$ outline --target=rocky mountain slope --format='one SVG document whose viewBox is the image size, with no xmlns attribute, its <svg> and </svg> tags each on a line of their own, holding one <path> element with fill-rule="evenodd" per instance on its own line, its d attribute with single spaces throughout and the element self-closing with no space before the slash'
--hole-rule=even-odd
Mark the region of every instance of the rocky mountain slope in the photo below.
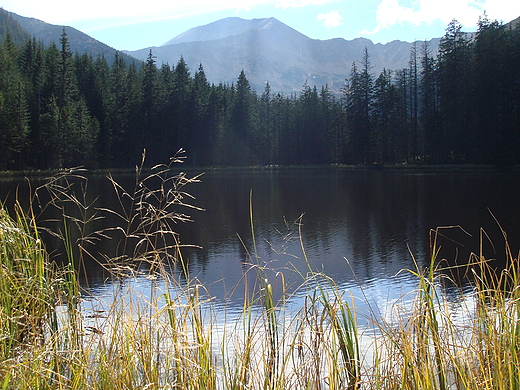
<svg viewBox="0 0 520 390">
<path fill-rule="evenodd" d="M 311 39 L 274 18 L 246 20 L 236 17 L 232 17 L 191 29 L 158 47 L 150 47 L 135 51 L 125 52 L 144 61 L 151 50 L 158 64 L 167 63 L 174 66 L 182 56 L 193 72 L 201 63 L 210 82 L 233 82 L 243 68 L 253 87 L 261 91 L 264 87 L 267 80 L 270 84 L 273 90 L 289 93 L 301 90 L 304 84 L 320 86 L 327 84 L 333 91 L 339 91 L 350 73 L 353 63 L 362 60 L 364 48 L 367 47 L 373 68 L 372 72 L 377 76 L 384 68 L 396 70 L 408 66 L 412 43 L 396 41 L 385 44 L 376 44 L 365 38 L 347 40 L 340 38 L 325 40 Z M 431 50 L 437 51 L 439 39 L 433 39 L 430 43 Z M 418 51 L 423 42 L 417 42 Z"/>
</svg>

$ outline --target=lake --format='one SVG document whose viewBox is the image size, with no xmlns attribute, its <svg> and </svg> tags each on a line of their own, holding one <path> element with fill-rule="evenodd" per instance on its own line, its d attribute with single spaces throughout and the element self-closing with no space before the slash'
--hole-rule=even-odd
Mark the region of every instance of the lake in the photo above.
<svg viewBox="0 0 520 390">
<path fill-rule="evenodd" d="M 204 210 L 182 209 L 193 221 L 175 225 L 182 244 L 194 245 L 181 250 L 191 276 L 204 285 L 217 306 L 226 307 L 229 312 L 240 311 L 245 291 L 252 288 L 256 274 L 249 271 L 251 263 L 258 263 L 267 267 L 266 276 L 274 281 L 280 297 L 280 281 L 284 280 L 289 292 L 294 291 L 293 303 L 297 304 L 305 292 L 298 292 L 297 288 L 308 270 L 321 271 L 333 279 L 341 291 L 360 299 L 360 306 L 383 312 L 387 306 L 415 288 L 417 279 L 405 270 L 428 266 L 430 259 L 430 231 L 438 227 L 450 227 L 441 229 L 439 260 L 446 259 L 445 265 L 458 265 L 467 263 L 471 252 L 479 252 L 481 229 L 485 231 L 483 247 L 486 257 L 496 259 L 496 266 L 500 268 L 504 257 L 504 241 L 498 222 L 507 234 L 514 254 L 520 245 L 520 172 L 512 170 L 445 168 L 432 169 L 349 168 L 311 168 L 240 170 L 209 170 L 200 177 L 200 182 L 188 185 L 185 190 L 195 197 L 188 202 Z M 120 283 L 113 280 L 96 261 L 86 261 L 81 272 L 83 286 L 95 297 L 109 297 Z M 86 203 L 95 201 L 94 206 L 116 210 L 119 206 L 111 184 L 103 175 L 89 176 Z M 21 199 L 26 193 L 26 185 L 23 179 L 2 179 L 0 183 L 0 195 L 9 202 L 19 184 Z M 145 294 L 152 282 L 145 272 L 124 280 L 125 285 Z M 99 241 L 90 253 L 113 253 L 117 239 Z M 97 211 L 104 219 L 92 222 L 93 230 L 117 224 L 107 212 Z M 114 175 L 115 180 L 126 188 L 133 187 L 135 180 L 132 175 Z M 463 289 L 466 285 L 463 266 L 454 276 Z M 51 239 L 48 244 L 57 259 L 59 250 L 56 242 Z M 456 301 L 461 296 L 453 289 L 452 299 Z M 250 215 L 250 203 L 254 230 L 253 240 Z M 170 271 L 178 276 L 182 273 L 174 267 Z M 203 171 L 190 171 L 187 176 L 193 176 Z M 32 179 L 34 187 L 42 182 L 37 179 Z M 445 289 L 450 296 L 450 285 Z"/>
</svg>

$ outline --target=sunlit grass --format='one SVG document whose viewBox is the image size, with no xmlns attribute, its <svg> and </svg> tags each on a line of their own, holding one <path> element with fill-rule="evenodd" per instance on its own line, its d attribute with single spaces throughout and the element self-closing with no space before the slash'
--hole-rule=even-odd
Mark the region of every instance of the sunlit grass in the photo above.
<svg viewBox="0 0 520 390">
<path fill-rule="evenodd" d="M 392 389 L 519 389 L 520 351 L 519 257 L 510 250 L 504 233 L 505 251 L 508 261 L 505 269 L 492 269 L 480 248 L 470 257 L 467 273 L 474 286 L 473 294 L 459 292 L 464 305 L 452 306 L 444 292 L 444 283 L 453 269 L 441 267 L 437 257 L 437 231 L 432 232 L 432 255 L 428 269 L 402 270 L 416 275 L 416 289 L 391 306 L 387 317 L 368 312 L 369 327 L 359 328 L 355 301 L 365 297 L 352 297 L 327 276 L 309 269 L 296 289 L 302 307 L 289 306 L 293 293 L 281 285 L 282 297 L 274 295 L 272 274 L 256 255 L 253 224 L 249 274 L 254 272 L 257 288 L 247 286 L 241 312 L 227 315 L 224 307 L 217 305 L 204 287 L 184 269 L 182 279 L 174 278 L 171 267 L 185 264 L 173 223 L 190 218 L 174 208 L 184 206 L 188 197 L 183 188 L 191 180 L 182 175 L 168 176 L 169 168 L 163 166 L 149 176 L 136 179 L 135 190 L 129 191 L 112 181 L 120 200 L 121 210 L 110 210 L 124 222 L 120 228 L 75 235 L 74 228 L 86 232 L 85 225 L 98 217 L 90 204 L 68 193 L 71 184 L 62 178 L 50 180 L 47 189 L 51 194 L 55 207 L 61 207 L 63 219 L 59 233 L 54 231 L 63 241 L 69 260 L 61 267 L 51 262 L 41 242 L 35 218 L 18 207 L 13 219 L 0 208 L 1 279 L 0 389 Z M 113 276 L 114 285 L 139 271 L 139 264 L 146 263 L 149 280 L 147 294 L 128 287 L 118 289 L 108 298 L 81 296 L 77 274 L 83 256 L 90 255 L 86 244 L 108 236 L 111 231 L 123 232 L 119 253 L 105 260 L 104 265 Z M 68 208 L 72 203 L 82 211 L 72 217 Z M 302 259 L 307 258 L 302 244 Z"/>
<path fill-rule="evenodd" d="M 10 217 L 4 208 L 0 207 L 0 329 L 0 357 L 2 361 L 12 358 L 18 350 L 23 350 L 24 346 L 36 344 L 42 342 L 47 332 L 54 332 L 56 328 L 56 319 L 54 315 L 54 308 L 57 302 L 58 286 L 58 275 L 53 267 L 33 226 L 29 226 L 17 203 L 14 219 Z"/>
</svg>

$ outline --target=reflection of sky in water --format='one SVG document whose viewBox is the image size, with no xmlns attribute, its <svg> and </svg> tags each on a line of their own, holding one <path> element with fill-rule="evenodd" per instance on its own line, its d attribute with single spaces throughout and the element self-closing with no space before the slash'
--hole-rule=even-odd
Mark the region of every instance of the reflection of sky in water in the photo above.
<svg viewBox="0 0 520 390">
<path fill-rule="evenodd" d="M 265 277 L 272 286 L 275 296 L 288 313 L 296 313 L 304 306 L 306 301 L 321 292 L 313 278 L 303 270 L 295 270 L 294 266 L 296 258 L 289 256 L 291 263 L 276 270 L 270 269 L 258 269 L 238 262 L 236 266 L 243 268 L 243 277 L 234 284 L 225 278 L 218 261 L 214 261 L 212 267 L 206 268 L 204 274 L 194 275 L 188 290 L 185 278 L 176 271 L 172 271 L 173 278 L 166 283 L 162 277 L 150 278 L 146 271 L 131 278 L 107 283 L 93 287 L 84 294 L 84 307 L 88 310 L 108 310 L 113 299 L 123 300 L 128 305 L 138 303 L 146 305 L 151 302 L 156 303 L 160 307 L 166 303 L 162 297 L 168 285 L 173 296 L 183 303 L 186 299 L 185 294 L 198 285 L 201 300 L 210 303 L 207 307 L 216 313 L 214 320 L 217 325 L 231 323 L 240 319 L 246 298 L 258 293 L 258 280 Z M 354 276 L 337 284 L 332 276 L 329 280 L 315 273 L 321 287 L 331 299 L 336 291 L 344 302 L 353 305 L 357 314 L 357 322 L 360 327 L 370 327 L 374 320 L 383 319 L 389 322 L 400 321 L 399 315 L 408 312 L 418 289 L 418 278 L 410 272 L 404 271 L 397 274 L 360 280 Z M 447 302 L 452 308 L 463 307 L 471 300 L 471 289 L 457 290 L 442 289 Z M 286 301 L 281 303 L 281 283 L 282 279 L 286 284 Z M 214 260 L 222 260 L 228 267 L 231 258 L 222 256 Z M 464 318 L 464 310 L 454 310 Z M 308 277 L 307 282 L 302 282 L 304 273 Z"/>
<path fill-rule="evenodd" d="M 332 304 L 337 296 L 354 310 L 358 327 L 358 339 L 360 354 L 363 363 L 372 368 L 375 351 L 374 342 L 381 343 L 379 336 L 390 329 L 403 326 L 407 323 L 416 294 L 418 279 L 409 273 L 404 272 L 389 278 L 366 280 L 362 285 L 352 280 L 330 287 L 325 279 L 320 278 L 321 286 Z M 245 316 L 244 311 L 244 285 L 238 286 L 236 292 L 228 285 L 229 296 L 216 297 L 212 293 L 212 287 L 221 288 L 217 284 L 203 287 L 194 283 L 189 290 L 178 276 L 174 283 L 169 282 L 171 294 L 177 305 L 185 305 L 188 299 L 186 294 L 192 292 L 196 285 L 199 289 L 201 305 L 200 310 L 201 319 L 207 330 L 211 330 L 211 337 L 216 360 L 220 357 L 224 346 L 228 357 L 236 345 L 234 340 L 244 337 Z M 149 311 L 149 305 L 160 310 L 166 307 L 166 300 L 162 297 L 167 288 L 163 278 L 151 279 L 143 275 L 123 282 L 109 283 L 92 291 L 93 297 L 85 296 L 82 302 L 84 317 L 84 329 L 94 329 L 106 332 L 111 313 L 112 301 L 116 299 L 118 308 L 132 309 L 133 313 L 139 312 L 146 317 L 155 316 L 156 310 Z M 284 303 L 279 302 L 276 312 L 280 334 L 286 335 L 296 331 L 297 325 L 296 317 L 302 318 L 305 305 L 314 297 L 319 296 L 323 292 L 310 280 L 307 284 L 292 292 Z M 475 302 L 470 290 L 441 295 L 442 317 L 446 320 L 445 313 L 450 313 L 450 326 L 460 326 L 464 330 L 475 310 Z M 257 331 L 264 332 L 265 312 L 260 301 L 252 305 L 251 317 Z M 379 345 L 377 353 L 381 354 L 383 345 Z M 457 337 L 470 337 L 470 334 L 462 334 Z M 285 341 L 291 341 L 290 335 Z M 209 294 L 204 294 L 207 287 Z M 440 287 L 439 291 L 447 292 Z"/>
</svg>

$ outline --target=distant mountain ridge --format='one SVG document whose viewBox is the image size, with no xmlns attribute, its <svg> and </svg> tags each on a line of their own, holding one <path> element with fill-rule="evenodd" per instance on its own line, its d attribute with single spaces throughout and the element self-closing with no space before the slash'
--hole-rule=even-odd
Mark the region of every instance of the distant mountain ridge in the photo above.
<svg viewBox="0 0 520 390">
<path fill-rule="evenodd" d="M 46 46 L 50 45 L 52 41 L 59 46 L 59 41 L 64 28 L 68 37 L 71 51 L 81 54 L 86 52 L 90 54 L 95 58 L 103 55 L 110 64 L 113 60 L 117 50 L 109 46 L 70 26 L 63 26 L 53 25 L 37 19 L 21 16 L 0 8 L 5 20 L 12 19 L 26 32 L 28 37 L 34 37 Z M 120 55 L 128 62 L 133 62 L 135 59 L 120 51 Z"/>
<path fill-rule="evenodd" d="M 211 83 L 234 82 L 243 68 L 253 88 L 261 91 L 268 80 L 273 90 L 289 93 L 300 91 L 304 84 L 321 87 L 326 84 L 334 91 L 338 92 L 344 84 L 345 79 L 350 74 L 352 63 L 362 60 L 364 48 L 367 47 L 370 54 L 373 74 L 379 75 L 383 68 L 398 70 L 408 65 L 412 43 L 396 41 L 385 44 L 375 44 L 365 37 L 348 40 L 340 38 L 320 40 L 310 38 L 274 18 L 256 19 L 248 20 L 235 17 L 229 17 L 206 25 L 193 28 L 169 40 L 162 46 L 124 52 L 144 61 L 151 49 L 158 64 L 167 63 L 174 66 L 182 56 L 190 68 L 195 71 L 201 63 Z M 437 51 L 440 39 L 432 39 L 429 46 L 433 52 Z M 418 49 L 422 42 L 418 41 Z"/>
</svg>

